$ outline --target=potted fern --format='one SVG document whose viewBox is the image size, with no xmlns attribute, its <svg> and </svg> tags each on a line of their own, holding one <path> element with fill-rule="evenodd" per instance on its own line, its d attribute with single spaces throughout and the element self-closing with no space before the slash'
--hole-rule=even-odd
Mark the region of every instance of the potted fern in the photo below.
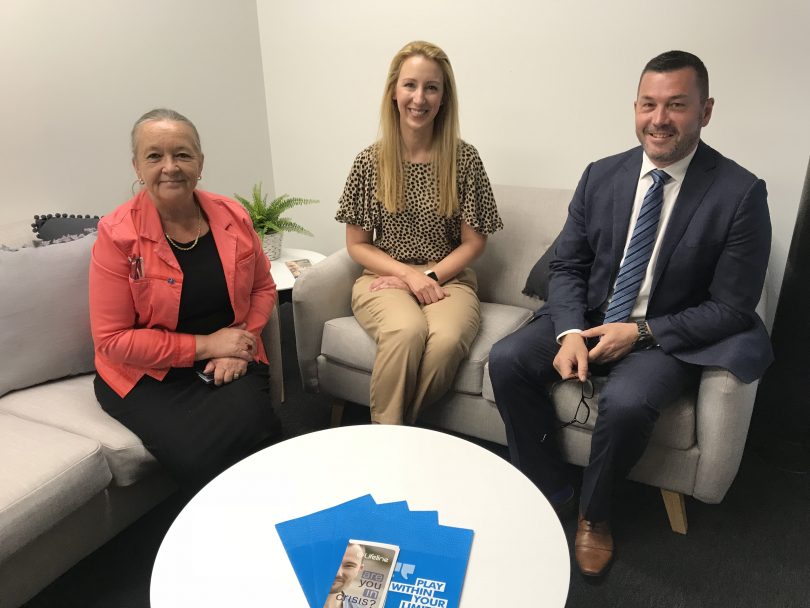
<svg viewBox="0 0 810 608">
<path fill-rule="evenodd" d="M 235 198 L 245 207 L 252 221 L 254 228 L 262 240 L 264 252 L 272 260 L 277 259 L 281 254 L 283 232 L 293 232 L 312 236 L 312 233 L 297 223 L 281 215 L 286 211 L 297 206 L 317 203 L 319 200 L 294 197 L 284 194 L 267 203 L 267 194 L 262 194 L 262 186 L 261 182 L 253 186 L 251 199 L 249 200 L 235 193 Z"/>
</svg>

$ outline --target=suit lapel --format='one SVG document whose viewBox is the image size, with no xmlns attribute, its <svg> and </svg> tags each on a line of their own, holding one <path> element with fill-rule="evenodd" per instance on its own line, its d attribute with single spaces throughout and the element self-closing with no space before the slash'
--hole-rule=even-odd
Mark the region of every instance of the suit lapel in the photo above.
<svg viewBox="0 0 810 608">
<path fill-rule="evenodd" d="M 714 169 L 716 165 L 716 152 L 701 141 L 687 171 L 677 199 L 675 203 L 657 259 L 651 290 L 651 296 L 676 247 L 681 240 L 689 225 L 693 216 L 703 200 L 705 195 L 715 178 Z"/>
<path fill-rule="evenodd" d="M 637 188 L 642 159 L 642 149 L 639 147 L 628 152 L 628 157 L 616 173 L 613 191 L 613 228 L 612 251 L 612 262 L 613 276 L 617 275 L 627 240 L 630 221 Z"/>
</svg>

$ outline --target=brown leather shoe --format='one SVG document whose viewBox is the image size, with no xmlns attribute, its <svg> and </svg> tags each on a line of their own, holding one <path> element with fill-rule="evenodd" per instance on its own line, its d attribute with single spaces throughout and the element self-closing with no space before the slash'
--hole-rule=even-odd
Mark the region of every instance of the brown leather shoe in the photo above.
<svg viewBox="0 0 810 608">
<path fill-rule="evenodd" d="M 575 542 L 575 554 L 578 565 L 583 575 L 590 576 L 601 576 L 612 561 L 613 553 L 613 540 L 608 522 L 590 522 L 579 515 L 578 526 Z"/>
</svg>

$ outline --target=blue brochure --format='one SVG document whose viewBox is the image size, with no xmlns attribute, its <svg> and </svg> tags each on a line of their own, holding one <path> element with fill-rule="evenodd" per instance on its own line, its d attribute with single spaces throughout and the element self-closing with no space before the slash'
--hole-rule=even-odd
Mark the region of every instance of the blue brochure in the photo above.
<svg viewBox="0 0 810 608">
<path fill-rule="evenodd" d="M 353 513 L 361 513 L 368 514 L 376 504 L 370 495 L 365 495 L 333 507 L 295 519 L 276 524 L 276 529 L 310 606 L 320 608 L 324 603 L 318 604 L 315 595 L 316 590 L 323 585 L 322 581 L 314 578 L 313 566 L 320 553 L 331 550 L 334 539 L 335 520 L 339 521 Z"/>
<path fill-rule="evenodd" d="M 386 606 L 398 608 L 455 608 L 459 603 L 474 534 L 472 530 L 440 525 L 437 511 L 411 511 L 406 501 L 378 504 L 371 495 L 365 495 L 333 507 L 278 524 L 276 528 L 309 604 L 310 608 L 324 608 L 326 603 L 343 605 L 344 600 L 357 607 L 382 608 Z"/>
</svg>

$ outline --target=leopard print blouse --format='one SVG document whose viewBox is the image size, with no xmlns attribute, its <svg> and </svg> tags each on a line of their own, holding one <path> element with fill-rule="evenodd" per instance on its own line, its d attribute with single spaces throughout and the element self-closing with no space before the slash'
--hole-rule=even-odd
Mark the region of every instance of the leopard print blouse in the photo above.
<svg viewBox="0 0 810 608">
<path fill-rule="evenodd" d="M 503 227 L 487 175 L 476 149 L 471 145 L 460 140 L 457 158 L 457 181 L 459 208 L 452 217 L 443 217 L 436 212 L 437 200 L 436 182 L 431 163 L 405 163 L 405 210 L 391 214 L 376 197 L 377 175 L 376 144 L 366 148 L 355 159 L 339 202 L 336 220 L 343 223 L 358 225 L 364 230 L 374 232 L 374 245 L 398 261 L 415 264 L 441 260 L 461 244 L 461 221 L 465 222 L 480 234 L 491 234 Z"/>
</svg>

